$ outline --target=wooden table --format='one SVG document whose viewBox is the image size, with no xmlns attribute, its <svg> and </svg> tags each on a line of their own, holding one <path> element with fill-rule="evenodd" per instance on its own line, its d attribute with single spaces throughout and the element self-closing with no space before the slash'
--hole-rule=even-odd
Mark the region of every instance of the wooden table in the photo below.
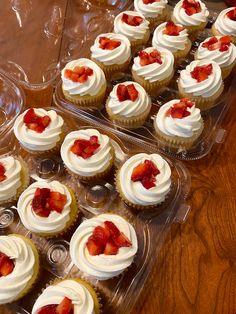
<svg viewBox="0 0 236 314">
<path fill-rule="evenodd" d="M 207 313 L 236 314 L 236 197 L 234 193 L 236 189 L 236 150 L 234 146 L 236 137 L 235 109 L 236 97 L 236 83 L 231 99 L 232 105 L 223 123 L 223 127 L 228 131 L 225 143 L 214 146 L 210 154 L 206 157 L 197 161 L 185 162 L 192 176 L 192 185 L 189 199 L 192 209 L 186 223 L 182 225 L 173 225 L 157 258 L 155 266 L 143 292 L 131 314 L 149 314 L 177 313 L 185 314 L 196 313 L 203 314 Z M 46 96 L 39 93 L 33 95 L 27 94 L 27 103 L 32 103 L 33 100 L 39 101 Z M 5 307 L 0 307 L 0 314 L 10 313 Z M 46 98 L 50 104 L 52 93 L 47 93 Z"/>
</svg>

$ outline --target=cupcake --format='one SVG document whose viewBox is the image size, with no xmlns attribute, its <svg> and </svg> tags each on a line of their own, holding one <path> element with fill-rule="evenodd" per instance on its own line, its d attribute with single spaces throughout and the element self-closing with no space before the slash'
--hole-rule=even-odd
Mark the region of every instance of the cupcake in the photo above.
<svg viewBox="0 0 236 314">
<path fill-rule="evenodd" d="M 75 197 L 73 191 L 58 181 L 53 181 L 49 182 L 43 181 L 37 181 L 30 185 L 20 196 L 17 205 L 17 210 L 20 217 L 21 221 L 25 228 L 38 235 L 49 238 L 64 233 L 75 221 L 78 214 L 78 210 Z"/>
<path fill-rule="evenodd" d="M 74 60 L 66 64 L 65 68 L 61 71 L 62 85 L 62 91 L 66 99 L 75 104 L 80 108 L 86 110 L 90 109 L 99 108 L 103 105 L 104 100 L 107 86 L 105 76 L 101 68 L 94 62 L 88 59 L 84 58 L 79 58 L 81 59 Z"/>
<path fill-rule="evenodd" d="M 227 35 L 232 36 L 232 38 L 235 45 L 236 43 L 236 7 L 231 7 L 221 11 L 218 16 L 215 22 L 212 27 L 212 34 L 215 36 L 222 36 Z"/>
<path fill-rule="evenodd" d="M 67 278 L 69 279 L 56 280 L 46 288 L 42 292 L 37 299 L 34 305 L 31 314 L 47 314 L 51 313 L 64 314 L 76 313 L 87 314 L 98 314 L 101 312 L 100 309 L 99 299 L 95 291 L 92 286 L 85 281 L 79 278 Z"/>
<path fill-rule="evenodd" d="M 150 30 L 152 30 L 158 25 L 164 21 L 166 20 L 168 13 L 167 4 L 168 0 L 134 0 L 134 5 L 135 11 L 139 12 L 148 20 L 150 24 L 149 25 Z"/>
<path fill-rule="evenodd" d="M 115 124 L 125 127 L 130 128 L 134 128 L 143 125 L 150 111 L 151 107 L 151 100 L 142 86 L 135 82 L 129 81 L 116 85 L 112 90 L 106 103 L 106 110 L 109 117 Z"/>
<path fill-rule="evenodd" d="M 203 2 L 199 0 L 180 0 L 175 6 L 173 12 L 172 19 L 174 23 L 180 24 L 185 27 L 188 31 L 188 32 L 193 38 L 196 36 L 197 32 L 203 30 L 208 22 L 208 18 L 209 12 Z"/>
<path fill-rule="evenodd" d="M 149 39 L 150 35 L 149 27 L 149 23 L 145 18 L 143 15 L 138 12 L 132 11 L 124 11 L 126 12 L 122 12 L 115 17 L 114 24 L 114 32 L 120 34 L 125 35 L 129 40 L 131 44 L 131 48 L 135 51 L 136 51 L 137 47 L 141 45 L 146 45 Z"/>
<path fill-rule="evenodd" d="M 94 45 L 90 48 L 91 52 L 91 59 L 103 70 L 105 75 L 108 80 L 112 75 L 117 72 L 122 72 L 126 71 L 129 66 L 131 59 L 131 52 L 130 43 L 129 39 L 125 36 L 121 34 L 109 33 L 105 33 L 107 34 L 102 34 L 98 36 L 95 40 Z"/>
<path fill-rule="evenodd" d="M 106 213 L 86 220 L 81 223 L 73 235 L 70 242 L 70 255 L 73 263 L 83 272 L 99 280 L 106 280 L 118 276 L 128 268 L 132 263 L 138 248 L 136 233 L 132 225 L 119 215 Z"/>
<path fill-rule="evenodd" d="M 165 141 L 167 145 L 177 147 L 190 148 L 193 144 L 198 139 L 201 134 L 203 130 L 203 121 L 201 117 L 200 111 L 190 99 L 185 98 L 183 99 L 175 99 L 168 102 L 161 107 L 158 112 L 155 118 L 154 122 L 154 126 L 155 132 L 158 138 Z"/>
<path fill-rule="evenodd" d="M 183 98 L 189 98 L 194 101 L 196 106 L 202 110 L 206 110 L 211 108 L 222 93 L 224 88 L 222 78 L 221 69 L 217 63 L 208 59 L 204 59 L 202 60 L 196 60 L 191 62 L 186 68 L 180 72 L 180 77 L 178 81 L 179 94 Z"/>
<path fill-rule="evenodd" d="M 63 139 L 63 128 L 64 122 L 61 116 L 58 115 L 56 111 L 52 110 L 47 110 L 40 108 L 32 108 L 25 111 L 25 112 L 18 116 L 14 124 L 14 133 L 21 146 L 27 151 L 31 153 L 44 153 L 57 151 Z"/>
<path fill-rule="evenodd" d="M 220 67 L 222 72 L 222 78 L 224 79 L 229 76 L 231 72 L 236 64 L 236 49 L 235 45 L 231 42 L 231 37 L 229 36 L 222 36 L 224 37 L 216 36 L 218 37 L 214 37 L 208 38 L 200 44 L 196 52 L 195 53 L 195 60 L 198 60 L 207 59 L 215 61 Z"/>
<path fill-rule="evenodd" d="M 190 50 L 192 45 L 191 42 L 188 37 L 188 33 L 186 29 L 181 25 L 180 24 L 176 24 L 175 25 L 173 21 L 169 21 L 161 24 L 156 28 L 153 35 L 152 44 L 153 47 L 159 49 L 157 48 L 162 47 L 171 51 L 176 61 L 181 58 L 185 58 L 188 54 Z"/>
<path fill-rule="evenodd" d="M 171 80 L 174 74 L 174 58 L 172 53 L 168 50 L 164 48 L 160 47 L 149 47 L 139 52 L 138 56 L 134 58 L 134 63 L 132 67 L 132 75 L 134 80 L 141 85 L 142 85 L 149 95 L 153 96 L 157 96 L 162 90 L 162 88 L 167 86 Z"/>
<path fill-rule="evenodd" d="M 1 204 L 17 200 L 19 196 L 29 184 L 29 175 L 27 167 L 24 161 L 20 157 L 6 156 L 0 156 L 0 204 Z"/>
<path fill-rule="evenodd" d="M 113 165 L 114 155 L 114 150 L 111 144 L 111 142 L 108 136 L 101 133 L 95 129 L 83 129 L 71 132 L 66 136 L 64 141 L 61 147 L 61 157 L 69 173 L 76 179 L 78 178 L 85 181 L 89 181 L 103 178 L 108 174 L 111 169 Z"/>
<path fill-rule="evenodd" d="M 140 153 L 131 157 L 122 165 L 117 174 L 116 179 L 116 186 L 117 190 L 124 202 L 128 204 L 128 205 L 137 209 L 149 209 L 154 207 L 163 202 L 170 190 L 171 184 L 171 169 L 167 162 L 158 154 L 152 154 Z"/>
<path fill-rule="evenodd" d="M 38 253 L 35 246 L 31 240 L 27 238 L 20 235 L 13 234 L 6 236 L 0 236 L 0 304 L 4 304 L 14 302 L 21 298 L 28 293 L 31 288 L 38 278 L 39 270 L 39 258 Z"/>
</svg>

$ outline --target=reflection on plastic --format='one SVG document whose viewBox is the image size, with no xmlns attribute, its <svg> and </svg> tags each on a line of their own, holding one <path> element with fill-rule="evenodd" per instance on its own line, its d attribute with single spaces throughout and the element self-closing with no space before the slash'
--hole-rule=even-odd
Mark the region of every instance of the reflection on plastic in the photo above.
<svg viewBox="0 0 236 314">
<path fill-rule="evenodd" d="M 55 39 L 55 45 L 60 36 L 62 31 L 63 21 L 62 12 L 60 7 L 58 6 L 53 6 L 52 9 L 51 15 L 45 25 L 44 32 L 49 39 L 52 37 L 56 38 Z"/>
<path fill-rule="evenodd" d="M 23 27 L 23 25 L 27 19 L 29 14 L 32 9 L 32 1 L 30 0 L 11 0 L 11 6 L 13 11 L 15 12 L 18 23 L 21 28 Z"/>
</svg>

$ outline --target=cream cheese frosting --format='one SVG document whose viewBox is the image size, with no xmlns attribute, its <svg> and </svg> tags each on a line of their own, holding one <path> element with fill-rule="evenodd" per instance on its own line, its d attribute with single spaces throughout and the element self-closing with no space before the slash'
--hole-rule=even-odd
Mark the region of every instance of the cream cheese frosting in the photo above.
<svg viewBox="0 0 236 314">
<path fill-rule="evenodd" d="M 134 7 L 136 11 L 141 13 L 145 18 L 155 18 L 159 16 L 157 15 L 161 15 L 166 8 L 166 6 L 168 2 L 167 0 L 160 0 L 152 3 L 146 4 L 144 4 L 143 0 L 134 0 Z"/>
<path fill-rule="evenodd" d="M 81 129 L 81 130 L 70 132 L 65 138 L 63 143 L 61 147 L 61 157 L 64 163 L 68 169 L 74 173 L 79 175 L 88 177 L 93 176 L 106 170 L 109 164 L 113 157 L 112 148 L 109 137 L 107 135 L 101 134 L 98 130 L 94 129 Z M 92 156 L 86 159 L 75 154 L 70 150 L 76 139 L 82 139 L 89 140 L 91 136 L 97 136 L 98 138 L 99 147 Z"/>
<path fill-rule="evenodd" d="M 90 49 L 92 58 L 106 65 L 121 64 L 125 63 L 126 62 L 130 59 L 131 55 L 130 41 L 127 37 L 121 34 L 111 33 L 108 33 L 104 34 L 100 34 L 95 40 L 94 44 Z M 100 44 L 99 41 L 101 37 L 104 37 L 121 42 L 120 46 L 119 46 L 112 50 L 110 50 L 99 48 Z"/>
<path fill-rule="evenodd" d="M 167 22 L 164 22 L 157 27 L 154 32 L 152 42 L 152 46 L 156 48 L 162 47 L 171 51 L 171 52 L 175 52 L 179 50 L 184 50 L 188 41 L 188 34 L 186 28 L 181 31 L 180 31 L 178 36 L 171 36 L 163 33 L 166 27 Z M 182 26 L 183 25 L 177 24 L 178 26 Z"/>
<path fill-rule="evenodd" d="M 70 218 L 70 207 L 72 200 L 71 195 L 69 191 L 66 186 L 58 181 L 44 182 L 46 181 L 37 181 L 30 185 L 21 195 L 18 201 L 17 206 L 17 210 L 20 217 L 21 221 L 25 228 L 33 232 L 38 233 L 43 233 L 48 234 L 58 232 L 64 229 L 66 225 Z M 51 191 L 60 193 L 66 195 L 67 201 L 61 213 L 55 211 L 51 211 L 50 215 L 47 217 L 42 217 L 36 214 L 32 208 L 32 201 L 34 197 L 35 192 L 37 188 L 49 188 Z"/>
<path fill-rule="evenodd" d="M 204 59 L 202 60 L 196 60 L 191 62 L 185 69 L 180 72 L 180 76 L 179 83 L 186 93 L 189 93 L 195 95 L 193 96 L 197 96 L 206 97 L 204 98 L 210 97 L 218 92 L 218 91 L 222 86 L 223 82 L 222 79 L 221 70 L 219 66 L 216 62 L 212 61 L 209 59 Z M 209 65 L 207 64 L 212 64 L 213 69 L 211 74 L 208 77 L 208 78 L 200 82 L 197 82 L 197 80 L 193 78 L 192 79 L 191 73 L 197 65 L 198 66 Z"/>
<path fill-rule="evenodd" d="M 155 118 L 154 123 L 154 128 L 169 136 L 175 136 L 187 138 L 192 137 L 194 133 L 202 127 L 202 120 L 200 110 L 194 105 L 186 110 L 190 112 L 190 115 L 186 117 L 180 119 L 174 118 L 171 115 L 167 116 L 166 114 L 170 107 L 177 103 L 179 103 L 180 99 L 174 99 L 161 106 Z"/>
<path fill-rule="evenodd" d="M 166 196 L 170 190 L 171 184 L 171 171 L 170 167 L 167 162 L 160 155 L 156 154 L 151 154 L 141 153 L 135 155 L 131 157 L 124 163 L 120 169 L 118 176 L 121 190 L 126 199 L 133 204 L 137 205 L 146 206 L 155 205 L 160 203 L 164 201 Z M 131 179 L 133 169 L 146 160 L 151 160 L 157 167 L 160 172 L 159 174 L 155 176 L 156 180 L 156 186 L 149 189 L 145 188 L 140 181 L 133 182 Z"/>
<path fill-rule="evenodd" d="M 20 295 L 31 279 L 34 273 L 35 257 L 32 249 L 29 244 L 21 238 L 14 235 L 7 236 L 0 236 L 0 252 L 6 254 L 9 258 L 14 260 L 14 269 L 9 275 L 0 277 L 0 304 L 3 304 L 13 302 Z"/>
<path fill-rule="evenodd" d="M 221 68 L 227 67 L 233 64 L 236 60 L 236 48 L 234 44 L 230 43 L 228 50 L 224 51 L 220 51 L 219 49 L 211 50 L 207 49 L 207 47 L 203 48 L 205 47 L 201 46 L 211 38 L 208 38 L 202 42 L 199 46 L 195 54 L 195 59 L 201 60 L 204 59 L 208 59 L 216 62 Z M 218 40 L 222 37 L 220 36 L 215 36 Z"/>
<path fill-rule="evenodd" d="M 183 1 L 184 0 L 180 0 L 175 6 L 173 12 L 173 16 L 175 20 L 175 22 L 181 24 L 185 26 L 197 26 L 203 23 L 207 22 L 207 18 L 209 14 L 209 12 L 205 5 L 202 1 L 198 0 L 199 3 L 201 8 L 201 11 L 190 16 L 186 13 L 184 8 L 182 7 Z"/>
<path fill-rule="evenodd" d="M 73 262 L 79 269 L 88 274 L 100 280 L 105 280 L 119 275 L 128 267 L 132 264 L 133 260 L 138 248 L 136 233 L 132 225 L 120 216 L 113 214 L 102 214 L 95 217 L 88 219 L 81 223 L 73 235 L 71 239 L 70 246 L 70 252 L 71 258 Z M 131 247 L 121 247 L 116 255 L 108 255 L 102 254 L 94 256 L 90 255 L 86 246 L 86 243 L 88 239 L 92 234 L 95 227 L 103 224 L 106 221 L 110 221 L 114 223 L 120 231 L 124 233 L 127 238 L 131 241 L 132 245 Z"/>
<path fill-rule="evenodd" d="M 67 279 L 59 282 L 53 285 L 48 286 L 37 299 L 34 305 L 32 310 L 32 314 L 37 314 L 40 309 L 45 306 L 55 304 L 60 304 L 62 300 L 66 297 L 72 300 L 73 308 L 73 314 L 95 314 L 94 307 L 94 302 L 92 297 L 90 293 L 86 287 L 75 280 Z"/>
<path fill-rule="evenodd" d="M 88 95 L 93 96 L 98 94 L 104 85 L 106 85 L 106 81 L 104 73 L 100 67 L 94 62 L 88 59 L 84 58 L 79 58 L 81 59 L 74 60 L 66 64 L 64 68 L 61 73 L 62 83 L 62 88 L 71 95 L 77 95 L 84 96 Z M 74 82 L 68 78 L 65 77 L 64 73 L 66 69 L 74 70 L 73 69 L 77 66 L 82 67 L 82 66 L 91 68 L 93 70 L 93 74 L 87 78 L 87 79 L 84 83 Z"/>
<path fill-rule="evenodd" d="M 126 85 L 133 84 L 138 92 L 138 97 L 135 101 L 127 100 L 120 102 L 117 96 L 117 89 L 120 84 L 115 85 L 112 91 L 111 92 L 107 102 L 107 107 L 111 110 L 113 114 L 118 115 L 116 114 L 126 117 L 134 117 L 139 115 L 146 111 L 151 109 L 151 100 L 150 98 L 144 89 L 141 85 L 135 82 L 129 81 L 125 81 L 127 82 L 122 83 L 122 85 Z"/>
<path fill-rule="evenodd" d="M 142 77 L 152 83 L 153 82 L 160 80 L 164 80 L 166 78 L 170 76 L 173 71 L 174 59 L 172 52 L 164 48 L 157 46 L 159 47 L 149 47 L 142 50 L 148 53 L 149 53 L 156 49 L 160 52 L 161 56 L 162 64 L 160 64 L 156 62 L 148 65 L 142 66 L 140 64 L 140 57 L 138 56 L 134 58 L 134 63 L 132 67 L 132 70 L 138 75 Z"/>
<path fill-rule="evenodd" d="M 215 22 L 215 27 L 221 34 L 226 35 L 236 36 L 236 21 L 230 19 L 226 14 L 233 9 L 235 8 L 233 7 L 231 7 L 221 11 L 218 16 Z"/>
<path fill-rule="evenodd" d="M 132 11 L 124 11 L 119 14 L 115 17 L 114 24 L 114 32 L 117 33 L 125 35 L 128 39 L 132 41 L 140 39 L 143 39 L 145 35 L 149 30 L 149 23 L 145 18 L 143 15 L 138 12 Z M 138 16 L 142 18 L 143 18 L 143 20 L 141 24 L 137 26 L 132 26 L 122 21 L 122 16 L 124 12 L 128 15 L 133 16 Z"/>
<path fill-rule="evenodd" d="M 42 108 L 33 108 L 36 114 L 41 117 L 48 115 L 51 120 L 49 124 L 42 133 L 37 133 L 36 131 L 29 129 L 26 125 L 23 120 L 25 115 L 27 111 L 18 116 L 14 124 L 14 133 L 19 142 L 27 149 L 37 152 L 38 151 L 46 151 L 51 149 L 55 147 L 58 141 L 60 141 L 60 137 L 62 133 L 62 129 L 64 122 L 62 117 L 58 115 L 56 111 L 52 110 L 46 110 Z"/>
<path fill-rule="evenodd" d="M 16 159 L 11 156 L 8 156 L 4 157 L 0 157 L 0 163 L 2 163 L 4 167 L 6 172 L 5 173 L 6 179 L 1 182 L 0 183 L 0 202 L 10 199 L 16 195 L 17 190 L 21 185 L 22 184 L 21 179 L 21 173 L 22 167 L 20 161 Z"/>
</svg>

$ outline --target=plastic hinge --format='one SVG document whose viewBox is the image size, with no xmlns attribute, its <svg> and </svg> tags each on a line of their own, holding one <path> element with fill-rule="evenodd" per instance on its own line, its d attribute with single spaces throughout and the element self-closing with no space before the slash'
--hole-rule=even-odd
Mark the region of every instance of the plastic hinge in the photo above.
<svg viewBox="0 0 236 314">
<path fill-rule="evenodd" d="M 227 132 L 225 129 L 219 129 L 216 131 L 215 138 L 215 142 L 221 144 L 219 143 L 223 143 L 225 139 Z"/>
<path fill-rule="evenodd" d="M 191 208 L 192 207 L 188 204 L 185 203 L 181 205 L 178 210 L 175 217 L 173 222 L 176 223 L 181 223 L 181 224 L 185 222 L 186 221 Z"/>
</svg>

